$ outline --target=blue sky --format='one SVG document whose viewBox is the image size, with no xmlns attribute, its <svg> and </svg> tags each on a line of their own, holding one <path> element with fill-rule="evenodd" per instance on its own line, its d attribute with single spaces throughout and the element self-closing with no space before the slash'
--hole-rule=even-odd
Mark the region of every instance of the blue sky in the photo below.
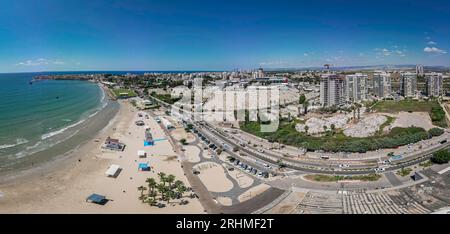
<svg viewBox="0 0 450 234">
<path fill-rule="evenodd" d="M 348 66 L 390 64 L 417 64 L 450 66 L 450 3 L 444 0 L 410 1 L 397 0 L 365 1 L 340 0 L 288 1 L 249 0 L 233 1 L 211 0 L 207 1 L 171 0 L 152 1 L 136 0 L 121 1 L 109 0 L 79 0 L 75 1 L 45 0 L 1 0 L 0 5 L 0 72 L 100 70 L 216 70 L 249 69 L 261 66 L 268 68 L 322 66 L 325 62 L 338 66 Z"/>
</svg>

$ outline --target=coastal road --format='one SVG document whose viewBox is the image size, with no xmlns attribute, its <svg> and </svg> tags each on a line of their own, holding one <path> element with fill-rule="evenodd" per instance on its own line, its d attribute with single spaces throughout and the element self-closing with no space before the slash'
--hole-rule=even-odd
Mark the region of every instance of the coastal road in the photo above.
<svg viewBox="0 0 450 234">
<path fill-rule="evenodd" d="M 283 164 L 288 168 L 308 173 L 332 174 L 343 175 L 358 175 L 374 173 L 377 166 L 366 167 L 341 170 L 343 169 L 333 168 L 331 164 L 316 165 L 312 165 L 292 159 L 284 158 L 265 150 L 264 154 L 257 153 L 256 149 L 251 150 L 251 146 L 242 147 L 230 139 L 230 137 L 215 127 L 205 122 L 196 122 L 189 120 L 185 120 L 187 121 L 195 126 L 202 125 L 217 138 L 236 148 L 240 151 L 244 152 L 269 164 L 273 164 L 277 165 L 279 160 L 282 160 Z M 404 161 L 398 162 L 385 168 L 386 171 L 390 171 L 398 169 L 405 166 L 408 166 L 428 160 L 431 156 L 432 153 L 450 146 L 450 142 L 439 145 L 431 149 L 426 149 L 411 155 L 412 156 L 405 157 Z M 173 106 L 154 97 L 150 97 L 166 108 L 172 107 Z M 189 113 L 191 112 L 183 111 Z"/>
</svg>

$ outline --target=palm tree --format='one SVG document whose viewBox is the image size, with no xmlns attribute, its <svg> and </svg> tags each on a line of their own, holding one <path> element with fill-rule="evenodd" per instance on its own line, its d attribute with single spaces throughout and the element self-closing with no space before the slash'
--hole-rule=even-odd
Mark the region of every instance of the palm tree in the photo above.
<svg viewBox="0 0 450 234">
<path fill-rule="evenodd" d="M 187 190 L 187 189 L 183 182 L 179 180 L 176 180 L 174 183 L 174 185 L 176 189 L 176 190 L 180 197 L 184 196 L 183 195 Z"/>
<path fill-rule="evenodd" d="M 156 180 L 153 178 L 147 178 L 147 180 L 145 181 L 148 185 L 149 189 L 149 195 L 151 191 L 152 194 L 153 193 L 155 188 L 157 184 Z"/>
<path fill-rule="evenodd" d="M 331 130 L 334 135 L 335 132 L 335 124 L 331 124 Z"/>
<path fill-rule="evenodd" d="M 165 196 L 167 189 L 168 191 L 167 185 L 166 187 L 164 183 L 159 183 L 161 184 L 158 184 L 156 188 L 158 188 L 156 189 L 160 192 L 161 196 L 161 199 L 164 200 L 165 200 Z"/>
<path fill-rule="evenodd" d="M 168 182 L 170 190 L 171 188 L 172 190 L 172 184 L 175 180 L 175 176 L 173 174 L 169 174 L 166 178 L 166 182 Z"/>
<path fill-rule="evenodd" d="M 360 119 L 360 109 L 361 107 L 358 103 L 357 105 L 358 119 Z"/>
<path fill-rule="evenodd" d="M 160 172 L 159 174 L 158 172 L 158 175 L 160 179 L 160 180 L 165 186 L 166 181 L 167 183 L 166 178 L 166 174 L 164 172 Z"/>
<path fill-rule="evenodd" d="M 325 125 L 323 126 L 324 132 L 326 132 L 328 127 Z"/>
<path fill-rule="evenodd" d="M 147 188 L 143 186 L 138 187 L 138 190 L 141 191 L 141 195 L 139 199 L 141 199 L 144 203 L 144 194 L 143 194 L 146 189 L 147 191 Z"/>
<path fill-rule="evenodd" d="M 310 102 L 306 100 L 304 103 L 304 114 L 306 115 L 308 111 L 309 103 Z"/>
</svg>

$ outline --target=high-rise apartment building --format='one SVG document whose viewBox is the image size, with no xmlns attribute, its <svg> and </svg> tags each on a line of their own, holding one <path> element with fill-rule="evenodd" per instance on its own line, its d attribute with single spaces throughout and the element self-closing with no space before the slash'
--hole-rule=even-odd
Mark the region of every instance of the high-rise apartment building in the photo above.
<svg viewBox="0 0 450 234">
<path fill-rule="evenodd" d="M 356 73 L 358 74 L 346 75 L 344 83 L 344 91 L 345 101 L 350 102 L 357 102 L 368 99 L 367 98 L 368 90 L 368 82 L 367 84 L 368 77 L 366 74 Z"/>
<path fill-rule="evenodd" d="M 417 88 L 417 74 L 408 72 L 409 73 L 403 73 L 401 74 L 400 85 L 400 89 L 401 95 L 403 95 L 405 97 L 415 97 Z"/>
<path fill-rule="evenodd" d="M 416 75 L 419 76 L 423 76 L 424 74 L 424 69 L 423 65 L 417 65 L 416 68 Z"/>
<path fill-rule="evenodd" d="M 432 72 L 434 73 L 427 73 L 425 74 L 426 84 L 426 95 L 429 97 L 437 97 L 442 95 L 443 93 L 443 77 L 441 73 L 436 73 Z"/>
<path fill-rule="evenodd" d="M 339 76 L 335 74 L 324 74 L 326 75 L 322 75 L 321 79 L 320 88 L 320 101 L 322 106 L 327 107 L 334 106 L 338 106 L 344 103 L 343 81 L 342 77 Z"/>
<path fill-rule="evenodd" d="M 375 73 L 373 76 L 373 93 L 376 97 L 381 98 L 385 98 L 391 95 L 391 79 L 390 74 L 382 72 L 383 73 Z"/>
</svg>

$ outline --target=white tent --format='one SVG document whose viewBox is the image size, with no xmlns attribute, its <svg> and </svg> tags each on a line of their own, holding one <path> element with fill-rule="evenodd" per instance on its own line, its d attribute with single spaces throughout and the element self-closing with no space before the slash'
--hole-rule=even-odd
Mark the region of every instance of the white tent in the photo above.
<svg viewBox="0 0 450 234">
<path fill-rule="evenodd" d="M 143 150 L 138 150 L 137 153 L 138 157 L 141 158 L 145 158 L 147 155 L 145 151 Z"/>
<path fill-rule="evenodd" d="M 112 164 L 114 165 L 111 165 L 105 173 L 106 175 L 110 177 L 114 177 L 120 168 L 120 166 L 118 165 Z"/>
</svg>

